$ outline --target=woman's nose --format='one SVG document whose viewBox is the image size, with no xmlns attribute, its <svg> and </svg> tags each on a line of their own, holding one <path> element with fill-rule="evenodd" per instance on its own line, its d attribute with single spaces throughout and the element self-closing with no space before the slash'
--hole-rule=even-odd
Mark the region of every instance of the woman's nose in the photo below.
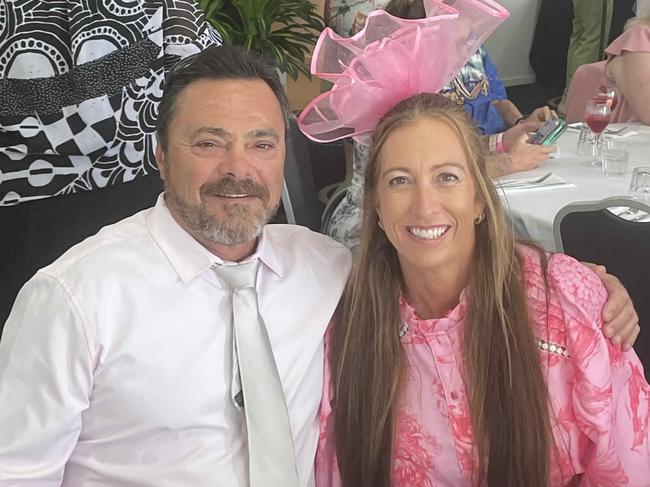
<svg viewBox="0 0 650 487">
<path fill-rule="evenodd" d="M 415 191 L 413 209 L 416 215 L 420 217 L 427 217 L 437 212 L 440 207 L 440 194 L 435 188 L 418 186 Z"/>
</svg>

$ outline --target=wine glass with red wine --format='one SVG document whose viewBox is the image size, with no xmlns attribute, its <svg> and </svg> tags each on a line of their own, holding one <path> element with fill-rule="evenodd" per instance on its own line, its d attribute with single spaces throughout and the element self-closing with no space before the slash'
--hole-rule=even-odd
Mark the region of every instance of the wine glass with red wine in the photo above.
<svg viewBox="0 0 650 487">
<path fill-rule="evenodd" d="M 601 135 L 609 123 L 611 118 L 611 108 L 607 103 L 603 103 L 593 100 L 587 103 L 585 114 L 585 121 L 593 133 L 595 134 L 593 148 L 593 152 L 594 159 L 591 163 L 592 166 L 599 166 L 602 164 L 600 154 L 601 150 Z"/>
</svg>

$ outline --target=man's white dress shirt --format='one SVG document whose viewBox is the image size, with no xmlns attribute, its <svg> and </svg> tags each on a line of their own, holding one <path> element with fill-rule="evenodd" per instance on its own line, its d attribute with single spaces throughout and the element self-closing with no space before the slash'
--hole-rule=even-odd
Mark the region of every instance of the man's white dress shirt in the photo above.
<svg viewBox="0 0 650 487">
<path fill-rule="evenodd" d="M 175 222 L 161 197 L 156 206 L 101 230 L 37 273 L 20 292 L 0 342 L 0 486 L 130 486 L 238 487 L 248 485 L 245 415 L 233 399 L 238 382 L 234 368 L 230 289 L 210 267 L 222 261 L 204 248 Z M 322 390 L 323 336 L 341 295 L 351 264 L 350 252 L 330 239 L 296 225 L 267 225 L 253 257 L 261 260 L 257 283 L 260 312 L 267 328 L 287 403 L 301 486 L 313 485 L 313 464 L 318 435 L 318 408 Z"/>
</svg>

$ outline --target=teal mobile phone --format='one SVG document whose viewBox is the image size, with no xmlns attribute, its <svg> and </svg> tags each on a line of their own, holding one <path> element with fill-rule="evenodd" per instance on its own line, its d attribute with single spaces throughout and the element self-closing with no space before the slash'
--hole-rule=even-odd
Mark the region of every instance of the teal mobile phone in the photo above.
<svg viewBox="0 0 650 487">
<path fill-rule="evenodd" d="M 530 136 L 529 142 L 533 144 L 548 145 L 553 145 L 566 129 L 567 125 L 564 120 L 557 118 L 553 118 L 546 121 L 543 126 Z"/>
</svg>

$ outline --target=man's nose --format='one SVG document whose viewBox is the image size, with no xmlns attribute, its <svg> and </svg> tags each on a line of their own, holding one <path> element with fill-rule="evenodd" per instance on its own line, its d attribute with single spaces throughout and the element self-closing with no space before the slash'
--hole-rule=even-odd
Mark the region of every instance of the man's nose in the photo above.
<svg viewBox="0 0 650 487">
<path fill-rule="evenodd" d="M 220 172 L 223 174 L 227 174 L 239 179 L 251 175 L 251 166 L 248 152 L 244 144 L 239 144 L 235 142 L 231 144 L 225 154 L 225 157 L 220 166 Z"/>
</svg>

